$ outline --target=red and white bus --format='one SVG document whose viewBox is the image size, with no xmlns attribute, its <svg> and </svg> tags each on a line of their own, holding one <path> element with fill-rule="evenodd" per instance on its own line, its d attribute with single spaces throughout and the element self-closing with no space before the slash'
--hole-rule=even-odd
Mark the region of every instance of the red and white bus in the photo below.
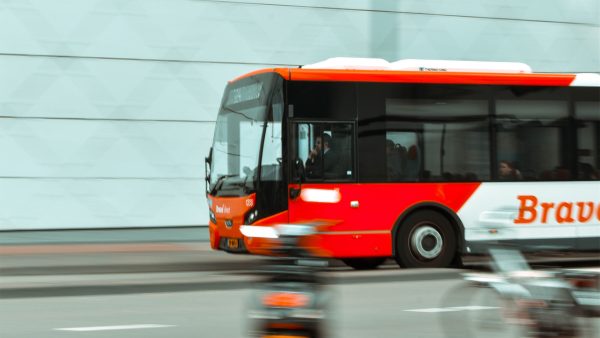
<svg viewBox="0 0 600 338">
<path fill-rule="evenodd" d="M 534 74 L 526 64 L 511 63 L 422 60 L 387 61 L 379 59 L 334 58 L 316 64 L 295 68 L 262 69 L 242 76 L 228 83 L 217 119 L 213 145 L 208 159 L 207 193 L 210 211 L 210 238 L 212 248 L 232 252 L 257 252 L 259 246 L 255 239 L 243 237 L 238 228 L 244 224 L 267 226 L 282 223 L 316 223 L 325 225 L 318 234 L 317 245 L 334 258 L 339 258 L 354 268 L 373 268 L 391 256 L 403 267 L 444 267 L 459 263 L 463 254 L 478 253 L 488 243 L 511 242 L 538 249 L 599 250 L 600 241 L 600 74 Z"/>
</svg>

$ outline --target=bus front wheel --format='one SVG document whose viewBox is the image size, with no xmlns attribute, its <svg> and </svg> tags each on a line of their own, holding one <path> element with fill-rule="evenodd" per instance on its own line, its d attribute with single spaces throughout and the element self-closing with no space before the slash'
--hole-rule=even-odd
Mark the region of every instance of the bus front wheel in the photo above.
<svg viewBox="0 0 600 338">
<path fill-rule="evenodd" d="M 422 210 L 408 216 L 402 223 L 397 233 L 395 245 L 395 258 L 398 264 L 402 267 L 410 268 L 441 267 L 449 267 L 452 263 L 457 253 L 457 245 L 456 234 L 449 220 L 444 216 L 437 212 L 426 210 Z"/>
</svg>

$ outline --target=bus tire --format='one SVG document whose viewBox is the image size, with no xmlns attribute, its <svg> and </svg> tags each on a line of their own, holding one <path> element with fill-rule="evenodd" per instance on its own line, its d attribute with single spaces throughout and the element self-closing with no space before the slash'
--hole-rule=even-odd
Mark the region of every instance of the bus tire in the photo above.
<svg viewBox="0 0 600 338">
<path fill-rule="evenodd" d="M 375 269 L 381 265 L 387 259 L 384 257 L 375 257 L 373 258 L 353 258 L 341 259 L 345 264 L 350 267 L 357 270 L 368 270 Z"/>
<path fill-rule="evenodd" d="M 449 220 L 443 215 L 437 212 L 429 210 L 421 210 L 409 215 L 402 223 L 399 228 L 394 245 L 395 245 L 395 260 L 401 267 L 410 268 L 420 268 L 447 267 L 451 266 L 457 254 L 457 242 L 456 233 Z"/>
</svg>

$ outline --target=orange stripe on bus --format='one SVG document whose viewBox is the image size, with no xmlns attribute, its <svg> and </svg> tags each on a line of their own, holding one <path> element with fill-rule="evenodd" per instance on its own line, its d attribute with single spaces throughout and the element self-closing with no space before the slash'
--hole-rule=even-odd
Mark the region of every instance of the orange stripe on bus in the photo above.
<svg viewBox="0 0 600 338">
<path fill-rule="evenodd" d="M 500 85 L 519 85 L 542 86 L 569 86 L 575 78 L 575 74 L 526 74 L 504 73 L 481 73 L 459 72 L 428 72 L 406 71 L 366 70 L 330 70 L 308 69 L 290 69 L 290 80 L 295 81 L 328 81 L 351 82 L 371 82 L 422 83 L 451 84 L 477 84 Z"/>
<path fill-rule="evenodd" d="M 286 80 L 290 80 L 290 69 L 286 68 L 268 68 L 266 69 L 262 69 L 256 70 L 240 76 L 234 79 L 229 81 L 231 83 L 239 80 L 245 78 L 261 74 L 270 73 L 277 73 L 281 76 Z"/>
<path fill-rule="evenodd" d="M 392 83 L 421 83 L 444 84 L 466 84 L 499 85 L 547 86 L 568 86 L 575 80 L 576 74 L 504 73 L 447 72 L 394 71 L 388 70 L 347 70 L 325 69 L 279 68 L 268 68 L 254 71 L 235 78 L 231 82 L 256 75 L 268 73 L 277 73 L 285 79 L 292 81 L 319 81 L 342 82 L 369 82 Z"/>
</svg>

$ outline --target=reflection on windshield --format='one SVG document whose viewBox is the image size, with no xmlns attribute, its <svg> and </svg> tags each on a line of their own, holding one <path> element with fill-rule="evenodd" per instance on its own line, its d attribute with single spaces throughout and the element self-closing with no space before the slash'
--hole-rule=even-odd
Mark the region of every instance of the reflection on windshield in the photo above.
<svg viewBox="0 0 600 338">
<path fill-rule="evenodd" d="M 264 121 L 265 106 L 258 106 L 239 110 L 223 109 L 219 115 L 216 127 L 213 148 L 213 157 L 210 181 L 211 189 L 235 189 L 252 190 L 254 182 L 253 173 L 258 165 L 260 146 Z M 225 186 L 223 178 L 228 178 Z"/>
<path fill-rule="evenodd" d="M 283 99 L 280 91 L 275 94 L 272 107 L 272 115 L 266 126 L 261 165 L 261 181 L 282 181 L 282 133 Z"/>
</svg>

